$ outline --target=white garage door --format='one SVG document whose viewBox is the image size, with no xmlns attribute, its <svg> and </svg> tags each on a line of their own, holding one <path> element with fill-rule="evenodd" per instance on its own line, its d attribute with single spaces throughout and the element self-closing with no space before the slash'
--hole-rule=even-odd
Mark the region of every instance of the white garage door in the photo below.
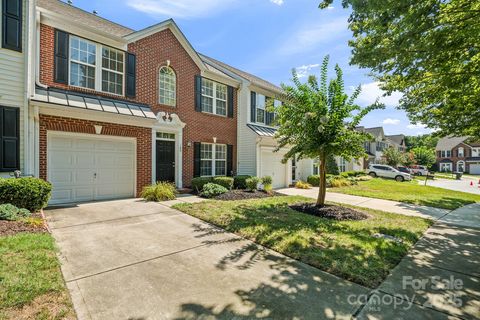
<svg viewBox="0 0 480 320">
<path fill-rule="evenodd" d="M 261 156 L 261 164 L 260 177 L 271 176 L 273 181 L 272 184 L 273 188 L 280 188 L 287 187 L 286 176 L 287 168 L 287 164 L 282 164 L 283 153 L 275 153 L 272 151 L 262 151 Z"/>
<path fill-rule="evenodd" d="M 47 180 L 53 184 L 52 198 L 49 204 L 65 203 L 130 197 L 134 197 L 135 185 L 135 142 L 130 139 L 118 139 L 106 137 L 100 137 L 89 135 L 76 135 L 53 133 L 48 133 L 47 149 Z"/>
<path fill-rule="evenodd" d="M 470 164 L 470 168 L 469 173 L 472 174 L 480 174 L 480 164 Z"/>
</svg>

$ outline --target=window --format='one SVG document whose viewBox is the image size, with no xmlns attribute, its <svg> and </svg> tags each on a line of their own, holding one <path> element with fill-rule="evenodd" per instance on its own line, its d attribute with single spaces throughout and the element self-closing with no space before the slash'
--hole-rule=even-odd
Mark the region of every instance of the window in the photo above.
<svg viewBox="0 0 480 320">
<path fill-rule="evenodd" d="M 339 161 L 338 168 L 340 172 L 344 172 L 346 171 L 346 167 L 347 163 L 343 157 L 340 157 Z"/>
<path fill-rule="evenodd" d="M 200 149 L 200 176 L 225 176 L 227 172 L 227 149 L 226 145 L 214 144 L 210 144 L 202 143 Z"/>
<path fill-rule="evenodd" d="M 71 37 L 70 48 L 70 85 L 92 89 L 95 89 L 95 85 L 96 45 L 89 41 L 75 37 Z"/>
<path fill-rule="evenodd" d="M 452 164 L 450 163 L 440 163 L 440 171 L 445 172 L 451 172 L 452 170 Z"/>
<path fill-rule="evenodd" d="M 175 134 L 171 133 L 159 132 L 156 133 L 156 137 L 157 139 L 166 140 L 175 140 Z"/>
<path fill-rule="evenodd" d="M 370 147 L 371 143 L 369 142 L 364 142 L 364 148 L 366 152 L 370 153 Z"/>
<path fill-rule="evenodd" d="M 462 147 L 458 148 L 458 157 L 464 157 L 464 149 L 465 148 Z"/>
<path fill-rule="evenodd" d="M 465 165 L 464 161 L 458 161 L 457 164 L 457 172 L 464 172 L 465 170 Z"/>
<path fill-rule="evenodd" d="M 297 169 L 296 165 L 297 165 L 295 157 L 292 160 L 292 181 L 296 181 L 296 169 Z"/>
<path fill-rule="evenodd" d="M 265 124 L 265 115 L 266 101 L 266 97 L 263 95 L 257 93 L 256 98 L 256 122 L 259 123 Z"/>
<path fill-rule="evenodd" d="M 451 150 L 442 150 L 441 153 L 441 157 L 443 158 L 447 158 L 451 157 Z"/>
<path fill-rule="evenodd" d="M 171 68 L 165 66 L 160 69 L 159 76 L 159 103 L 170 106 L 176 106 L 176 76 L 174 72 Z"/>
<path fill-rule="evenodd" d="M 123 84 L 124 62 L 124 53 L 120 51 L 106 47 L 102 47 L 102 91 L 111 93 L 119 95 L 123 95 Z"/>
<path fill-rule="evenodd" d="M 318 159 L 314 159 L 313 166 L 313 175 L 319 175 L 319 159 L 317 158 Z"/>
<path fill-rule="evenodd" d="M 111 48 L 74 36 L 70 36 L 70 50 L 69 63 L 70 67 L 69 74 L 69 85 L 120 95 L 123 95 L 124 77 L 124 64 L 125 56 L 124 52 Z M 101 52 L 101 55 L 96 53 Z"/>
<path fill-rule="evenodd" d="M 204 112 L 225 116 L 227 115 L 227 86 L 213 81 L 208 79 L 202 78 L 201 100 L 202 110 Z"/>
<path fill-rule="evenodd" d="M 4 107 L 0 106 L 0 172 L 11 172 L 19 169 L 19 130 L 20 126 L 19 115 L 19 109 L 17 108 Z"/>
<path fill-rule="evenodd" d="M 472 148 L 472 157 L 479 157 L 480 155 L 480 148 Z"/>
</svg>

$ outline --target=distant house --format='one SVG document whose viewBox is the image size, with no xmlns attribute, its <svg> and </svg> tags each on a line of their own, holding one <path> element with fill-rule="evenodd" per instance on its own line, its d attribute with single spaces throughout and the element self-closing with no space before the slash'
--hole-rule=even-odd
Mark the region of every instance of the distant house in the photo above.
<svg viewBox="0 0 480 320">
<path fill-rule="evenodd" d="M 386 161 L 383 155 L 383 151 L 388 148 L 392 147 L 402 152 L 406 151 L 405 137 L 403 134 L 395 135 L 385 135 L 383 127 L 375 127 L 371 128 L 359 127 L 357 129 L 371 134 L 375 138 L 371 141 L 367 141 L 363 144 L 368 157 L 366 161 L 364 161 L 364 165 L 365 169 L 370 163 L 382 163 Z"/>
<path fill-rule="evenodd" d="M 436 161 L 439 171 L 446 172 L 464 172 L 472 174 L 480 174 L 480 141 L 473 141 L 468 137 L 446 137 L 439 140 L 436 147 Z"/>
</svg>

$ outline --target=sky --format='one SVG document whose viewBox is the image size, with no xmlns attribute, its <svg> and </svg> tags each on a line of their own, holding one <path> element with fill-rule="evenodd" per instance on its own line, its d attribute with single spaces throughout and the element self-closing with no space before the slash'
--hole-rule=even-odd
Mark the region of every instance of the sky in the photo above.
<svg viewBox="0 0 480 320">
<path fill-rule="evenodd" d="M 368 127 L 383 126 L 386 134 L 397 134 L 416 135 L 432 132 L 421 125 L 410 123 L 405 112 L 395 109 L 402 94 L 396 93 L 388 97 L 382 97 L 383 93 L 373 78 L 369 76 L 371 70 L 361 69 L 349 63 L 351 51 L 347 41 L 353 37 L 348 27 L 349 10 L 343 8 L 338 0 L 327 9 L 322 10 L 318 9 L 319 0 L 73 0 L 73 5 L 88 11 L 96 10 L 100 16 L 134 29 L 138 30 L 172 17 L 197 51 L 265 79 L 277 85 L 289 82 L 293 67 L 305 80 L 308 74 L 319 75 L 321 62 L 326 55 L 330 55 L 330 70 L 336 63 L 342 68 L 346 87 L 351 90 L 361 84 L 362 92 L 356 103 L 366 107 L 378 98 L 386 105 L 386 109 L 374 111 L 365 117 L 361 125 Z"/>
</svg>

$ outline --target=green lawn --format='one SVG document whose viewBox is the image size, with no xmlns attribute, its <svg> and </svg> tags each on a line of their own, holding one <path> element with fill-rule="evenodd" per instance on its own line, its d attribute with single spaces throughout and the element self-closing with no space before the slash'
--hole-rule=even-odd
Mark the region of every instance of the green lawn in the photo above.
<svg viewBox="0 0 480 320">
<path fill-rule="evenodd" d="M 56 255 L 54 240 L 50 234 L 44 233 L 21 233 L 16 235 L 0 237 L 0 319 L 75 319 L 75 315 L 65 286 Z"/>
<path fill-rule="evenodd" d="M 470 204 L 480 201 L 480 195 L 478 195 L 429 186 L 425 186 L 417 181 L 405 182 L 398 182 L 394 180 L 377 178 L 367 181 L 359 182 L 358 185 L 353 186 L 329 189 L 329 192 L 333 192 L 361 196 L 391 200 L 419 205 L 448 209 L 452 210 Z"/>
<path fill-rule="evenodd" d="M 286 255 L 341 277 L 372 288 L 378 286 L 388 273 L 401 259 L 429 226 L 432 222 L 425 219 L 394 214 L 374 210 L 360 209 L 373 217 L 362 221 L 335 221 L 304 214 L 290 209 L 287 205 L 300 202 L 311 202 L 311 199 L 290 196 L 238 201 L 210 201 L 193 204 L 179 204 L 174 208 L 216 225 Z M 402 244 L 372 236 L 377 233 L 387 234 L 402 239 Z"/>
</svg>

